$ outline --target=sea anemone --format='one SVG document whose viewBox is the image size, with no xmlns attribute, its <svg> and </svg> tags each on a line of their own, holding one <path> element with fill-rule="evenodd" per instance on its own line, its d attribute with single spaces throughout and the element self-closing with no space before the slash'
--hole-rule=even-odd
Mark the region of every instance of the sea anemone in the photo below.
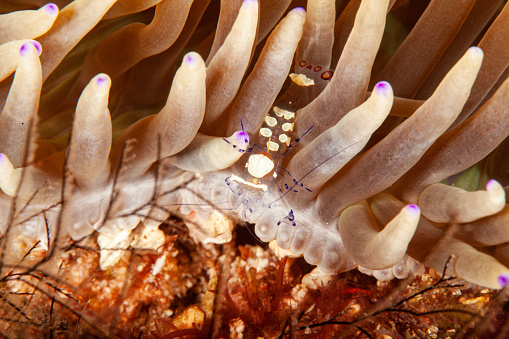
<svg viewBox="0 0 509 339">
<path fill-rule="evenodd" d="M 509 98 L 507 34 L 509 7 L 500 0 L 431 1 L 426 8 L 411 10 L 413 2 L 381 0 L 352 0 L 343 6 L 332 0 L 308 0 L 306 9 L 297 6 L 302 1 L 209 1 L 171 1 L 75 0 L 46 5 L 35 11 L 37 0 L 1 5 L 11 13 L 0 16 L 0 99 L 3 109 L 0 118 L 1 257 L 2 277 L 21 267 L 38 267 L 95 234 L 101 254 L 100 267 L 105 270 L 117 264 L 128 248 L 162 249 L 166 236 L 159 226 L 172 216 L 180 216 L 197 242 L 222 244 L 231 241 L 235 223 L 254 224 L 254 234 L 281 256 L 301 257 L 317 267 L 312 276 L 323 282 L 326 277 L 356 268 L 381 280 L 405 278 L 428 267 L 484 287 L 499 289 L 509 284 L 509 208 L 505 198 L 509 185 Z M 396 48 L 381 43 L 399 27 L 410 31 Z M 411 12 L 417 19 L 404 25 L 397 18 Z M 41 251 L 39 259 L 29 258 L 35 248 Z"/>
</svg>

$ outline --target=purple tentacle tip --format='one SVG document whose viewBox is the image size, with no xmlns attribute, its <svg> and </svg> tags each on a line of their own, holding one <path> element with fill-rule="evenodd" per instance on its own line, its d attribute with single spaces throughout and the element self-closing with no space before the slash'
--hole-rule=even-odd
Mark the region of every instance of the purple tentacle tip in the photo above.
<svg viewBox="0 0 509 339">
<path fill-rule="evenodd" d="M 473 46 L 468 49 L 468 51 L 469 51 L 478 55 L 483 55 L 483 52 L 481 48 L 474 46 Z"/>
<path fill-rule="evenodd" d="M 244 3 L 248 4 L 249 3 L 254 3 L 258 1 L 259 0 L 244 0 Z"/>
<path fill-rule="evenodd" d="M 6 154 L 0 153 L 0 164 L 2 164 L 5 160 L 6 162 L 7 157 L 4 155 Z"/>
<path fill-rule="evenodd" d="M 58 10 L 58 6 L 53 3 L 48 3 L 43 7 L 47 14 L 52 15 L 52 16 L 57 14 L 59 9 Z"/>
<path fill-rule="evenodd" d="M 379 81 L 375 86 L 375 90 L 380 93 L 383 94 L 387 94 L 391 87 L 389 83 L 385 81 Z"/>
<path fill-rule="evenodd" d="M 507 273 L 503 273 L 499 275 L 497 279 L 499 284 L 502 288 L 506 287 L 509 283 L 509 274 Z"/>
<path fill-rule="evenodd" d="M 193 67 L 197 65 L 198 61 L 198 60 L 197 56 L 193 53 L 189 53 L 184 57 L 184 61 L 188 66 Z"/>
<path fill-rule="evenodd" d="M 30 48 L 30 43 L 26 43 L 22 45 L 19 51 L 20 55 L 23 57 L 27 56 L 29 54 Z"/>
<path fill-rule="evenodd" d="M 32 43 L 32 44 L 36 49 L 39 55 L 40 56 L 42 52 L 42 48 L 41 44 L 37 41 L 33 40 L 29 42 Z"/>
<path fill-rule="evenodd" d="M 297 7 L 293 10 L 292 11 L 292 12 L 296 12 L 295 13 L 300 15 L 304 15 L 306 14 L 306 10 L 302 7 Z"/>
<path fill-rule="evenodd" d="M 413 204 L 410 204 L 406 206 L 407 210 L 412 213 L 420 213 L 420 209 L 417 205 Z"/>
<path fill-rule="evenodd" d="M 497 184 L 497 181 L 493 179 L 491 179 L 487 182 L 486 186 L 486 190 L 488 191 L 492 191 L 495 187 L 499 186 Z"/>
<path fill-rule="evenodd" d="M 96 79 L 96 84 L 101 87 L 105 85 L 107 82 L 107 76 L 104 74 L 100 74 L 102 75 L 98 75 Z"/>
</svg>

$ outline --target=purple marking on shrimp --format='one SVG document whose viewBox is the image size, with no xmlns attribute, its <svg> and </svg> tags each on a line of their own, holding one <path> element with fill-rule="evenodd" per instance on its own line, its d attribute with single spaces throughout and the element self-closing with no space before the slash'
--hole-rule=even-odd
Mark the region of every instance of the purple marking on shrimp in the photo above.
<svg viewBox="0 0 509 339">
<path fill-rule="evenodd" d="M 509 274 L 505 273 L 503 273 L 498 276 L 497 280 L 499 284 L 502 288 L 506 287 L 509 283 Z"/>
<path fill-rule="evenodd" d="M 232 135 L 234 139 L 233 143 L 229 141 L 225 138 L 222 139 L 229 144 L 235 149 L 242 153 L 246 152 L 250 152 L 253 148 L 247 147 L 249 144 L 249 137 L 248 133 L 242 130 L 243 131 L 238 131 L 236 132 Z"/>
<path fill-rule="evenodd" d="M 47 14 L 51 15 L 52 16 L 56 15 L 58 12 L 59 11 L 58 6 L 53 3 L 49 3 L 44 6 L 43 7 Z"/>
<path fill-rule="evenodd" d="M 235 139 L 237 142 L 242 143 L 248 144 L 249 142 L 249 136 L 247 132 L 243 131 L 238 131 L 234 133 Z"/>
</svg>

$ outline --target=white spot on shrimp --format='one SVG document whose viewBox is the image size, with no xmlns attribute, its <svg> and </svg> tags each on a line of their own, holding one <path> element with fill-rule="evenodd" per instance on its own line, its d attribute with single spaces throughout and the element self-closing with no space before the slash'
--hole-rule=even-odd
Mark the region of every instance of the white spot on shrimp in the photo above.
<svg viewBox="0 0 509 339">
<path fill-rule="evenodd" d="M 293 119 L 295 117 L 295 113 L 287 110 L 282 109 L 276 106 L 274 106 L 274 111 L 276 115 L 276 116 L 281 117 L 285 116 L 283 117 L 287 120 Z"/>
<path fill-rule="evenodd" d="M 254 154 L 249 157 L 248 162 L 248 171 L 253 177 L 258 178 L 262 178 L 271 172 L 274 168 L 274 162 L 270 158 L 263 154 Z"/>
<path fill-rule="evenodd" d="M 279 150 L 279 144 L 276 144 L 278 143 L 272 141 L 268 141 L 267 144 L 267 146 L 268 150 L 276 152 Z"/>
<path fill-rule="evenodd" d="M 282 126 L 283 131 L 287 132 L 289 131 L 293 131 L 294 127 L 294 123 L 290 123 L 286 122 L 288 123 L 284 123 Z"/>
<path fill-rule="evenodd" d="M 265 118 L 265 122 L 266 122 L 268 126 L 273 127 L 277 125 L 277 121 L 274 117 L 266 116 Z"/>
<path fill-rule="evenodd" d="M 272 135 L 272 131 L 268 128 L 261 128 L 260 131 L 260 135 L 264 136 L 265 137 L 271 137 Z"/>
<path fill-rule="evenodd" d="M 280 135 L 279 136 L 278 138 L 281 143 L 287 143 L 288 145 L 289 141 L 289 137 L 285 134 L 284 133 Z"/>
</svg>

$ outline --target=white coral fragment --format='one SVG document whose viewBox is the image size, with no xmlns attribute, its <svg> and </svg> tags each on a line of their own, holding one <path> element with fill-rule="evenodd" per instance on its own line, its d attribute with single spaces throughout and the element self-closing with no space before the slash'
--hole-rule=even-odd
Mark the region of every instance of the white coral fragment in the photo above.
<svg viewBox="0 0 509 339">
<path fill-rule="evenodd" d="M 100 254 L 100 268 L 104 270 L 115 265 L 120 259 L 123 255 L 125 251 L 129 246 L 132 239 L 132 232 L 129 230 L 120 230 L 114 234 L 106 233 L 100 233 L 97 239 L 98 244 L 101 249 Z"/>
<path fill-rule="evenodd" d="M 134 248 L 141 249 L 147 249 L 156 250 L 160 249 L 163 245 L 165 240 L 165 236 L 164 232 L 156 228 L 148 227 L 143 227 L 140 233 L 136 234 L 134 239 L 131 244 Z"/>
<path fill-rule="evenodd" d="M 162 269 L 164 266 L 166 258 L 166 254 L 163 254 L 162 256 L 158 258 L 154 264 L 153 264 L 151 273 L 155 276 L 160 273 Z"/>
</svg>

